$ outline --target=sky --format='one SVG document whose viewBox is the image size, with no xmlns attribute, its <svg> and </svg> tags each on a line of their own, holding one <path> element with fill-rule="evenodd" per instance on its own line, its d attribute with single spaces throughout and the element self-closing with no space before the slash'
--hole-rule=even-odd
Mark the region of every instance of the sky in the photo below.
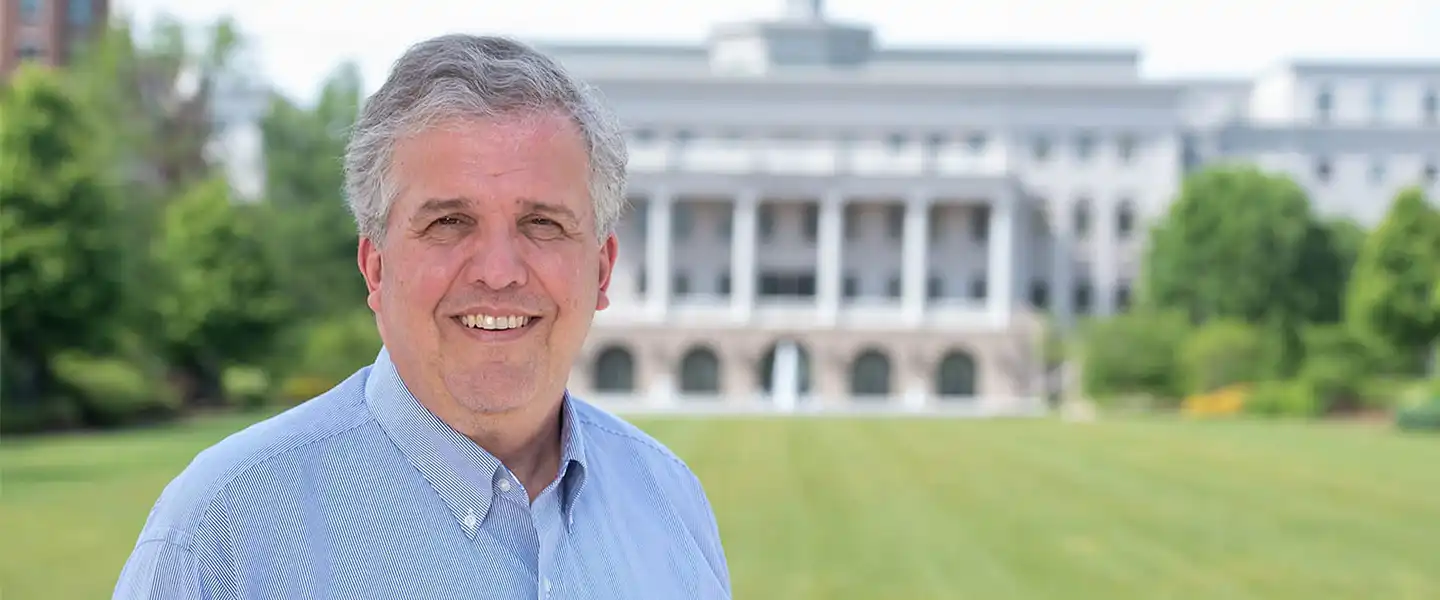
<svg viewBox="0 0 1440 600">
<path fill-rule="evenodd" d="M 1307 58 L 1440 60 L 1440 0 L 826 0 L 825 11 L 832 19 L 873 25 L 879 43 L 886 46 L 986 46 L 1135 48 L 1143 53 L 1142 69 L 1147 76 L 1173 78 L 1255 75 L 1291 59 Z M 344 59 L 359 63 L 368 88 L 374 89 L 407 45 L 435 35 L 456 32 L 507 35 L 534 41 L 667 42 L 700 43 L 715 24 L 782 15 L 785 0 L 283 0 L 112 0 L 113 7 L 144 20 L 162 11 L 190 23 L 204 24 L 226 14 L 234 18 L 248 37 L 261 74 L 281 90 L 300 99 L 312 97 L 327 74 Z"/>
</svg>

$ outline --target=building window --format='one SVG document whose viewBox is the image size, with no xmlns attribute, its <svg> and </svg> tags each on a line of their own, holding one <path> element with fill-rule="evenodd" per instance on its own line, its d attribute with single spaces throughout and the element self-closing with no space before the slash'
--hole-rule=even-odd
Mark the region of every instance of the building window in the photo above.
<svg viewBox="0 0 1440 600">
<path fill-rule="evenodd" d="M 683 273 L 678 273 L 674 275 L 672 282 L 673 288 L 673 293 L 677 296 L 686 296 L 690 294 L 689 277 Z"/>
<path fill-rule="evenodd" d="M 1076 143 L 1076 155 L 1082 161 L 1088 161 L 1093 155 L 1096 142 L 1093 135 L 1089 133 L 1083 133 L 1078 136 Z"/>
<path fill-rule="evenodd" d="M 1077 198 L 1073 207 L 1073 229 L 1077 236 L 1082 238 L 1088 235 L 1090 222 L 1089 215 L 1089 209 L 1090 201 L 1088 197 L 1082 196 Z"/>
<path fill-rule="evenodd" d="M 688 238 L 692 232 L 694 219 L 693 214 L 693 206 L 685 203 L 676 203 L 673 208 L 672 215 L 672 232 L 676 240 L 683 240 Z"/>
<path fill-rule="evenodd" d="M 1200 167 L 1203 163 L 1203 157 L 1199 148 L 1200 142 L 1194 134 L 1186 134 L 1183 136 L 1182 165 L 1182 170 L 1186 173 L 1191 173 Z"/>
<path fill-rule="evenodd" d="M 70 25 L 77 27 L 84 27 L 91 24 L 93 9 L 91 0 L 68 0 L 67 11 L 67 18 Z"/>
<path fill-rule="evenodd" d="M 860 224 L 858 207 L 854 205 L 848 204 L 844 206 L 843 221 L 843 226 L 845 230 L 845 236 L 847 240 L 855 240 L 860 238 Z"/>
<path fill-rule="evenodd" d="M 1121 198 L 1117 205 L 1116 212 L 1116 229 L 1119 236 L 1122 239 L 1128 238 L 1132 232 L 1134 227 L 1134 213 L 1133 202 L 1127 198 Z"/>
<path fill-rule="evenodd" d="M 32 24 L 36 22 L 40 19 L 40 11 L 41 9 L 39 0 L 20 0 L 19 7 L 19 18 L 24 23 Z"/>
<path fill-rule="evenodd" d="M 17 55 L 20 60 L 41 59 L 45 52 L 39 47 L 30 43 L 24 43 L 17 51 Z"/>
<path fill-rule="evenodd" d="M 1115 292 L 1115 305 L 1118 311 L 1124 311 L 1128 310 L 1131 304 L 1131 285 L 1127 282 L 1122 282 L 1117 285 Z"/>
<path fill-rule="evenodd" d="M 1321 87 L 1317 94 L 1315 106 L 1316 116 L 1316 120 L 1321 123 L 1329 123 L 1333 109 L 1333 92 L 1327 87 Z"/>
<path fill-rule="evenodd" d="M 1317 180 L 1323 183 L 1330 181 L 1333 174 L 1333 170 L 1330 160 L 1322 157 L 1317 159 L 1315 163 L 1315 176 Z"/>
<path fill-rule="evenodd" d="M 930 299 L 944 298 L 944 288 L 943 281 L 940 277 L 932 276 L 927 279 L 927 297 Z"/>
<path fill-rule="evenodd" d="M 818 238 L 818 229 L 819 207 L 814 204 L 808 204 L 804 206 L 803 213 L 804 224 L 803 222 L 805 240 L 813 242 Z"/>
<path fill-rule="evenodd" d="M 1433 159 L 1424 166 L 1422 173 L 1423 180 L 1428 184 L 1434 185 L 1439 177 L 1440 179 L 1440 168 Z"/>
<path fill-rule="evenodd" d="M 887 210 L 889 232 L 892 239 L 897 240 L 903 239 L 904 233 L 904 226 L 905 206 L 893 205 Z"/>
<path fill-rule="evenodd" d="M 967 139 L 967 144 L 970 150 L 974 153 L 980 153 L 984 151 L 987 141 L 987 137 L 985 133 L 981 132 L 977 132 L 969 135 Z"/>
<path fill-rule="evenodd" d="M 983 275 L 977 275 L 971 280 L 969 294 L 972 300 L 984 300 L 987 296 L 987 278 Z"/>
<path fill-rule="evenodd" d="M 780 297 L 800 297 L 809 298 L 815 296 L 815 277 L 813 273 L 784 273 L 768 272 L 762 274 L 760 278 L 760 292 L 761 296 Z"/>
<path fill-rule="evenodd" d="M 1134 136 L 1126 134 L 1120 137 L 1117 143 L 1117 154 L 1121 162 L 1127 164 L 1133 161 L 1136 144 L 1136 140 Z"/>
<path fill-rule="evenodd" d="M 758 221 L 759 237 L 764 241 L 769 241 L 773 239 L 775 231 L 775 218 L 773 206 L 767 205 L 761 205 L 758 211 Z"/>
<path fill-rule="evenodd" d="M 901 297 L 902 287 L 901 277 L 896 276 L 895 277 L 891 277 L 887 284 L 887 295 L 891 298 L 897 298 Z"/>
<path fill-rule="evenodd" d="M 1370 98 L 1370 105 L 1372 118 L 1377 121 L 1383 120 L 1385 115 L 1386 100 L 1386 91 L 1382 84 L 1375 84 L 1371 91 Z"/>
<path fill-rule="evenodd" d="M 1076 314 L 1086 314 L 1090 312 L 1092 300 L 1092 286 L 1087 282 L 1083 282 L 1076 285 L 1074 289 L 1073 303 Z"/>
<path fill-rule="evenodd" d="M 718 294 L 727 296 L 731 294 L 731 276 L 728 274 L 720 274 L 717 279 L 717 292 Z"/>
<path fill-rule="evenodd" d="M 1034 140 L 1032 146 L 1033 155 L 1036 161 L 1044 161 L 1048 159 L 1051 151 L 1051 143 L 1047 138 L 1039 137 Z"/>
<path fill-rule="evenodd" d="M 987 240 L 990 227 L 992 209 L 988 206 L 977 207 L 973 214 L 971 221 L 971 232 L 973 240 L 979 242 L 983 242 Z"/>
<path fill-rule="evenodd" d="M 1369 171 L 1369 178 L 1371 183 L 1376 185 L 1383 184 L 1386 176 L 1386 164 L 1383 158 L 1377 157 L 1372 159 Z"/>
<path fill-rule="evenodd" d="M 1041 280 L 1031 281 L 1029 295 L 1031 305 L 1038 309 L 1043 309 L 1047 308 L 1049 302 L 1048 293 L 1048 282 Z"/>
<path fill-rule="evenodd" d="M 890 135 L 887 140 L 889 149 L 892 153 L 898 153 L 903 151 L 907 140 L 904 134 L 896 133 Z"/>
<path fill-rule="evenodd" d="M 1440 124 L 1440 94 L 1433 90 L 1428 90 L 1422 101 L 1422 119 L 1425 124 L 1433 125 Z"/>
<path fill-rule="evenodd" d="M 642 294 L 646 293 L 647 283 L 646 271 L 644 265 L 640 265 L 639 270 L 636 275 L 636 291 L 638 294 Z"/>
<path fill-rule="evenodd" d="M 843 293 L 845 298 L 854 298 L 859 296 L 859 279 L 853 275 L 848 275 L 844 278 L 843 285 Z"/>
</svg>

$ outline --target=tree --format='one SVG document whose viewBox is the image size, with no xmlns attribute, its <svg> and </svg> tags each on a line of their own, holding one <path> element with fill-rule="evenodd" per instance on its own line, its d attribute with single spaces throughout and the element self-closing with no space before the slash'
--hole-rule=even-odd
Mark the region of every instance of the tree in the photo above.
<svg viewBox="0 0 1440 600">
<path fill-rule="evenodd" d="M 1184 379 L 1178 357 L 1190 330 L 1186 316 L 1178 312 L 1152 312 L 1141 309 L 1102 320 L 1087 322 L 1080 336 L 1081 384 L 1084 394 L 1100 399 L 1112 399 L 1124 396 L 1145 396 L 1173 406 L 1183 395 Z"/>
<path fill-rule="evenodd" d="M 1280 344 L 1272 370 L 1286 375 L 1298 367 L 1302 347 L 1300 331 L 1305 323 L 1334 321 L 1340 319 L 1338 301 L 1347 269 L 1334 233 L 1314 218 L 1304 191 L 1288 178 L 1267 174 L 1252 166 L 1218 166 L 1194 174 L 1183 183 L 1179 196 L 1152 232 L 1145 255 L 1140 303 L 1153 309 L 1180 311 L 1196 324 L 1215 319 L 1230 319 L 1257 325 Z"/>
<path fill-rule="evenodd" d="M 155 304 L 159 314 L 166 358 L 186 383 L 185 396 L 189 403 L 220 400 L 220 378 L 225 367 L 265 359 L 290 317 L 290 303 L 281 290 L 276 273 L 277 261 L 262 237 L 262 214 L 256 205 L 238 205 L 231 201 L 227 182 L 217 177 L 203 181 L 167 206 L 160 237 L 155 246 L 156 259 L 168 277 Z"/>
<path fill-rule="evenodd" d="M 70 94 L 58 74 L 41 67 L 26 65 L 14 72 L 0 104 L 0 238 L 0 318 L 3 325 L 6 397 L 41 398 L 52 392 L 55 380 L 50 362 L 62 349 L 100 351 L 110 340 L 123 296 L 118 262 L 120 241 L 114 229 L 117 197 L 105 165 L 89 143 L 102 133 L 101 122 Z"/>
<path fill-rule="evenodd" d="M 357 119 L 362 93 L 359 71 L 353 64 L 343 65 L 325 82 L 314 108 L 304 108 L 277 94 L 272 97 L 270 109 L 261 122 L 266 176 L 266 199 L 276 220 L 272 240 L 286 258 L 285 287 L 306 316 L 324 317 L 364 307 L 365 287 L 355 264 L 357 237 L 355 223 L 347 208 L 344 197 L 342 160 L 349 131 Z"/>
<path fill-rule="evenodd" d="M 1436 282 L 1440 280 L 1440 212 L 1430 205 L 1421 189 L 1413 187 L 1400 192 L 1380 225 L 1365 242 L 1358 257 L 1347 300 L 1347 321 L 1357 332 L 1380 342 L 1400 363 L 1402 370 L 1418 372 L 1430 348 L 1440 340 L 1440 308 L 1436 301 Z"/>
</svg>

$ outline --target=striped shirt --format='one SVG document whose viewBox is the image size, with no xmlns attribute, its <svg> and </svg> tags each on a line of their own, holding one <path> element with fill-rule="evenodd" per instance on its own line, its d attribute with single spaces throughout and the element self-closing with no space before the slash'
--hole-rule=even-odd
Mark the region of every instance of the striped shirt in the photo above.
<svg viewBox="0 0 1440 600">
<path fill-rule="evenodd" d="M 385 349 L 375 361 L 325 394 L 246 429 L 204 451 L 160 494 L 118 579 L 116 599 L 360 598 L 495 599 L 706 599 L 731 597 L 730 579 L 714 516 L 698 478 L 671 451 L 637 428 L 573 396 L 566 396 L 563 410 L 561 471 L 533 503 L 514 475 L 496 459 L 424 409 L 404 387 Z"/>
</svg>

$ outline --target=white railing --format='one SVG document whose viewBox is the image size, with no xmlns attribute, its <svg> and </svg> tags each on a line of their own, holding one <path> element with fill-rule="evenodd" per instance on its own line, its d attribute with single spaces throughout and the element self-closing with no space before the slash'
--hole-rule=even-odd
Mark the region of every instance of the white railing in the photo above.
<svg viewBox="0 0 1440 600">
<path fill-rule="evenodd" d="M 828 175 L 849 174 L 868 176 L 907 175 L 967 176 L 1006 174 L 1010 166 L 1003 148 L 976 153 L 967 149 L 944 148 L 935 150 L 913 149 L 895 150 L 865 146 L 847 148 L 838 145 L 795 142 L 774 142 L 758 143 L 705 141 L 681 147 L 652 144 L 633 145 L 630 149 L 629 170 L 640 173 L 681 172 L 728 174 Z"/>
</svg>

